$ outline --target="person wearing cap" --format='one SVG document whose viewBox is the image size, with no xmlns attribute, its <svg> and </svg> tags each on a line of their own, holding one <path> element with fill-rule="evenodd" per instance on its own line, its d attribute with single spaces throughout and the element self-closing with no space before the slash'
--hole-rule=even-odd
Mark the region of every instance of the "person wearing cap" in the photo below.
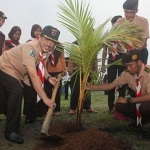
<svg viewBox="0 0 150 150">
<path fill-rule="evenodd" d="M 5 112 L 4 107 L 5 103 L 4 100 L 5 94 L 4 89 L 1 83 L 0 84 L 0 114 L 4 114 L 4 110 Z M 0 55 L 1 55 L 5 48 L 5 36 L 0 30 Z M 7 18 L 3 12 L 1 10 L 0 13 L 0 27 L 2 27 L 5 22 L 5 18 L 6 20 Z"/>
<path fill-rule="evenodd" d="M 117 51 L 117 53 L 115 52 L 111 49 L 107 47 L 105 47 L 103 48 L 102 57 L 102 68 L 105 67 L 105 63 L 107 54 L 109 55 L 108 58 L 108 64 L 110 64 L 120 59 L 124 56 L 125 53 L 126 52 L 122 50 L 121 47 L 119 47 L 117 42 L 112 42 L 113 46 Z M 125 69 L 125 67 L 120 65 L 113 65 L 107 68 L 107 82 L 110 83 L 114 81 L 117 77 L 121 75 L 121 74 Z M 116 88 L 114 88 L 112 89 L 107 92 L 108 98 L 108 105 L 109 109 L 108 112 L 110 114 L 114 114 L 114 108 L 115 94 Z M 119 96 L 125 97 L 126 87 L 125 85 L 120 88 L 118 88 Z M 122 16 L 118 15 L 115 16 L 111 19 L 112 27 L 115 25 L 116 21 L 120 18 L 122 18 Z"/>
<path fill-rule="evenodd" d="M 89 90 L 103 91 L 112 89 L 116 87 L 117 86 L 122 86 L 126 84 L 128 84 L 128 87 L 132 90 L 130 93 L 131 97 L 126 97 L 128 98 L 123 97 L 119 97 L 116 102 L 115 107 L 116 110 L 120 113 L 132 120 L 135 124 L 136 125 L 137 118 L 136 109 L 136 104 L 140 104 L 139 107 L 139 112 L 141 115 L 142 119 L 142 123 L 146 123 L 146 122 L 150 121 L 148 118 L 150 118 L 150 66 L 144 64 L 141 60 L 141 52 L 140 54 L 139 50 L 136 50 L 132 49 L 134 50 L 130 50 L 122 59 L 123 64 L 126 66 L 127 70 L 119 77 L 111 83 L 106 84 L 102 85 L 90 85 L 88 82 L 86 89 Z M 136 94 L 138 93 L 139 95 Z M 138 85 L 137 83 L 138 81 Z"/>
<path fill-rule="evenodd" d="M 8 98 L 7 113 L 5 128 L 5 138 L 13 142 L 15 142 L 21 145 L 24 141 L 21 137 L 19 133 L 20 131 L 21 109 L 22 99 L 23 95 L 22 80 L 23 82 L 25 76 L 29 75 L 32 83 L 38 95 L 36 100 L 43 99 L 44 102 L 49 108 L 54 109 L 56 106 L 55 102 L 48 98 L 42 87 L 43 85 L 44 78 L 48 80 L 51 84 L 55 85 L 57 81 L 56 78 L 50 76 L 44 66 L 44 61 L 46 61 L 48 57 L 51 52 L 59 42 L 58 39 L 60 34 L 59 30 L 51 26 L 47 26 L 43 28 L 43 29 L 39 39 L 37 42 L 33 41 L 22 44 L 13 48 L 8 51 L 4 51 L 2 55 L 0 57 L 0 81 L 6 90 L 8 94 Z M 37 67 L 39 63 L 38 73 L 37 75 L 36 65 Z"/>
<path fill-rule="evenodd" d="M 136 25 L 142 29 L 144 31 L 141 31 L 142 36 L 143 40 L 142 44 L 138 47 L 137 46 L 138 51 L 139 49 L 141 53 L 141 59 L 143 63 L 147 64 L 148 55 L 147 44 L 147 40 L 149 37 L 149 24 L 147 19 L 143 17 L 137 15 L 138 9 L 138 0 L 126 0 L 123 5 L 123 8 L 125 17 L 121 18 L 118 19 L 116 23 L 116 25 L 119 25 L 125 23 L 132 23 Z"/>
</svg>

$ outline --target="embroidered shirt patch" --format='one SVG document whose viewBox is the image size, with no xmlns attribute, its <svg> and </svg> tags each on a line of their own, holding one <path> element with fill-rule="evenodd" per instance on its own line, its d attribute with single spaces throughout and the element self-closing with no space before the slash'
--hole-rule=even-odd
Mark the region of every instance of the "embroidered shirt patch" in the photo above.
<svg viewBox="0 0 150 150">
<path fill-rule="evenodd" d="M 34 50 L 30 50 L 30 55 L 31 57 L 35 57 L 35 51 Z"/>
</svg>

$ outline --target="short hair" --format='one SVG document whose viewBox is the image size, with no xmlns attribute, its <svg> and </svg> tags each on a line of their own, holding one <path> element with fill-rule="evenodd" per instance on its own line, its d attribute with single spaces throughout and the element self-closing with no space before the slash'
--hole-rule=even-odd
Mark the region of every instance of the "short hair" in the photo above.
<svg viewBox="0 0 150 150">
<path fill-rule="evenodd" d="M 116 15 L 118 16 L 114 16 L 111 20 L 111 22 L 117 23 L 116 22 L 119 18 L 123 18 L 122 17 L 121 15 Z"/>
</svg>

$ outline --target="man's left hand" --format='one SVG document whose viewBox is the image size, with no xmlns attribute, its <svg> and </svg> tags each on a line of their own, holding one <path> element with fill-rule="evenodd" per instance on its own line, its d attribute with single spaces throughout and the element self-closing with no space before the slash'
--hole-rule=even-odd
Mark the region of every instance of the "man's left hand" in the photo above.
<svg viewBox="0 0 150 150">
<path fill-rule="evenodd" d="M 49 80 L 50 83 L 55 86 L 57 82 L 57 79 L 54 77 L 50 77 Z"/>
</svg>

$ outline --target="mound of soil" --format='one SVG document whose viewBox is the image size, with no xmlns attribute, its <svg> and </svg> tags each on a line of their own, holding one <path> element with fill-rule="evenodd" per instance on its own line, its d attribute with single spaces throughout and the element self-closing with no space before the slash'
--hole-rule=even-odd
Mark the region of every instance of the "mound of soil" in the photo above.
<svg viewBox="0 0 150 150">
<path fill-rule="evenodd" d="M 123 143 L 115 138 L 113 135 L 106 133 L 95 128 L 89 128 L 78 130 L 75 125 L 74 125 L 70 123 L 60 123 L 56 124 L 53 124 L 50 129 L 49 132 L 50 135 L 57 135 L 60 137 L 66 139 L 62 141 L 53 141 L 51 140 L 47 142 L 39 140 L 39 141 L 34 150 L 130 150 L 132 149 L 130 145 Z"/>
</svg>

